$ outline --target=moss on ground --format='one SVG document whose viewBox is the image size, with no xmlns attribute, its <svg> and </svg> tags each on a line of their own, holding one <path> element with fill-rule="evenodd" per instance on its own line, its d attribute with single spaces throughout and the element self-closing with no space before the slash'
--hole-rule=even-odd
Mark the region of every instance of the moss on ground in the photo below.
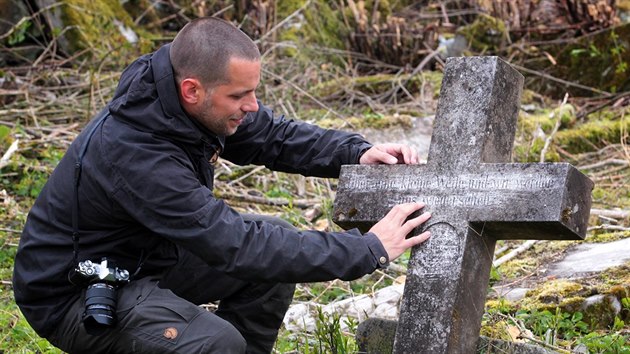
<svg viewBox="0 0 630 354">
<path fill-rule="evenodd" d="M 561 146 L 569 153 L 575 154 L 587 152 L 602 148 L 610 144 L 621 143 L 623 131 L 630 132 L 630 117 L 624 119 L 604 117 L 600 119 L 592 120 L 574 128 L 558 132 L 555 140 L 557 144 Z M 625 140 L 629 139 L 626 135 Z"/>
<path fill-rule="evenodd" d="M 437 72 L 422 72 L 412 77 L 410 74 L 397 75 L 389 74 L 382 74 L 354 77 L 342 77 L 332 80 L 324 82 L 315 86 L 310 90 L 313 95 L 317 97 L 327 97 L 335 95 L 343 94 L 347 92 L 357 91 L 370 96 L 377 96 L 397 88 L 397 86 L 403 86 L 407 91 L 412 92 L 427 91 L 432 92 L 432 98 L 437 98 L 441 87 L 442 74 Z"/>
<path fill-rule="evenodd" d="M 90 49 L 89 53 L 99 58 L 109 57 L 119 65 L 125 65 L 127 60 L 133 56 L 148 52 L 154 48 L 151 40 L 153 36 L 150 32 L 143 30 L 134 24 L 132 19 L 121 3 L 116 0 L 95 1 L 85 0 L 64 0 L 65 6 L 61 6 L 61 17 L 64 27 L 69 29 L 65 35 L 68 49 L 73 52 L 79 52 L 85 49 Z M 119 29 L 121 25 L 138 33 L 138 44 L 130 44 Z M 135 46 L 137 50 L 129 50 Z"/>
<path fill-rule="evenodd" d="M 480 13 L 476 18 L 472 24 L 462 27 L 457 30 L 457 33 L 464 36 L 467 40 L 469 44 L 469 51 L 477 56 L 487 52 L 496 53 L 507 43 L 508 37 L 508 32 L 504 21 L 485 14 Z"/>
</svg>

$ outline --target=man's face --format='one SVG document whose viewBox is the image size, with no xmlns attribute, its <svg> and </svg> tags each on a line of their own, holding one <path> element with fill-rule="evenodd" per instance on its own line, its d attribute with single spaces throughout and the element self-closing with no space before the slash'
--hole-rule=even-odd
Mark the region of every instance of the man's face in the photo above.
<svg viewBox="0 0 630 354">
<path fill-rule="evenodd" d="M 255 90 L 259 83 L 261 66 L 260 61 L 251 61 L 243 59 L 232 58 L 228 65 L 228 76 L 229 82 L 215 87 L 206 91 L 201 103 L 200 110 L 193 116 L 208 129 L 219 136 L 228 136 L 234 134 L 248 112 L 254 112 L 258 111 L 258 106 L 255 94 Z"/>
</svg>

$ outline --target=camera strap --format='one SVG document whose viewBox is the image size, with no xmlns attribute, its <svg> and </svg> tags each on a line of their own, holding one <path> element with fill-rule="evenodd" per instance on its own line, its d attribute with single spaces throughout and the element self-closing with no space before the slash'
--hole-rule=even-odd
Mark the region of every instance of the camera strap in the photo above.
<svg viewBox="0 0 630 354">
<path fill-rule="evenodd" d="M 79 215 L 79 188 L 82 166 L 82 162 L 87 150 L 90 140 L 96 131 L 109 116 L 108 108 L 104 108 L 99 114 L 96 122 L 88 133 L 86 139 L 80 149 L 75 163 L 74 176 L 74 193 L 73 197 L 74 201 L 72 208 L 72 226 L 73 230 L 72 234 L 73 246 L 73 265 L 78 266 L 79 242 L 80 237 L 78 225 Z"/>
<path fill-rule="evenodd" d="M 83 159 L 86 155 L 88 146 L 92 138 L 96 131 L 110 115 L 107 108 L 106 108 L 99 113 L 93 126 L 87 134 L 86 139 L 80 149 L 75 163 L 74 180 L 74 187 L 72 211 L 71 213 L 72 221 L 73 258 L 72 263 L 74 267 L 77 267 L 79 263 L 79 242 L 80 236 L 78 223 L 79 219 L 79 189 Z M 130 279 L 135 277 L 140 271 L 146 260 L 147 260 L 154 250 L 146 252 L 142 249 L 136 270 L 131 276 Z"/>
</svg>

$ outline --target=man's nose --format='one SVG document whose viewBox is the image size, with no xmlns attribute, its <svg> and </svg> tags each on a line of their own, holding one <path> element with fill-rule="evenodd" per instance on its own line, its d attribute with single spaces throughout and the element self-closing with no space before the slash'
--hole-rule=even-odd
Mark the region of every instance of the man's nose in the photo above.
<svg viewBox="0 0 630 354">
<path fill-rule="evenodd" d="M 254 112 L 258 111 L 259 107 L 256 97 L 256 95 L 252 92 L 247 98 L 246 102 L 242 105 L 241 110 L 245 112 Z"/>
</svg>

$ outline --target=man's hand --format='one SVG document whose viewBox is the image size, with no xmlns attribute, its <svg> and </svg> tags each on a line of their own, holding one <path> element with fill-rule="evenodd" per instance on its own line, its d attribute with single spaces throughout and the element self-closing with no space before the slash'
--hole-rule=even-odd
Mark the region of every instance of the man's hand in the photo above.
<svg viewBox="0 0 630 354">
<path fill-rule="evenodd" d="M 375 234 L 380 240 L 388 254 L 390 262 L 400 256 L 407 249 L 423 242 L 429 238 L 431 232 L 427 231 L 419 235 L 406 239 L 406 236 L 416 228 L 425 222 L 431 217 L 430 213 L 426 212 L 414 218 L 407 220 L 410 215 L 424 207 L 424 203 L 407 203 L 394 206 L 387 215 L 372 227 L 369 231 Z"/>
<path fill-rule="evenodd" d="M 360 164 L 416 164 L 418 163 L 418 154 L 416 150 L 406 145 L 389 143 L 391 144 L 381 144 L 373 146 L 362 155 L 359 161 Z"/>
</svg>

